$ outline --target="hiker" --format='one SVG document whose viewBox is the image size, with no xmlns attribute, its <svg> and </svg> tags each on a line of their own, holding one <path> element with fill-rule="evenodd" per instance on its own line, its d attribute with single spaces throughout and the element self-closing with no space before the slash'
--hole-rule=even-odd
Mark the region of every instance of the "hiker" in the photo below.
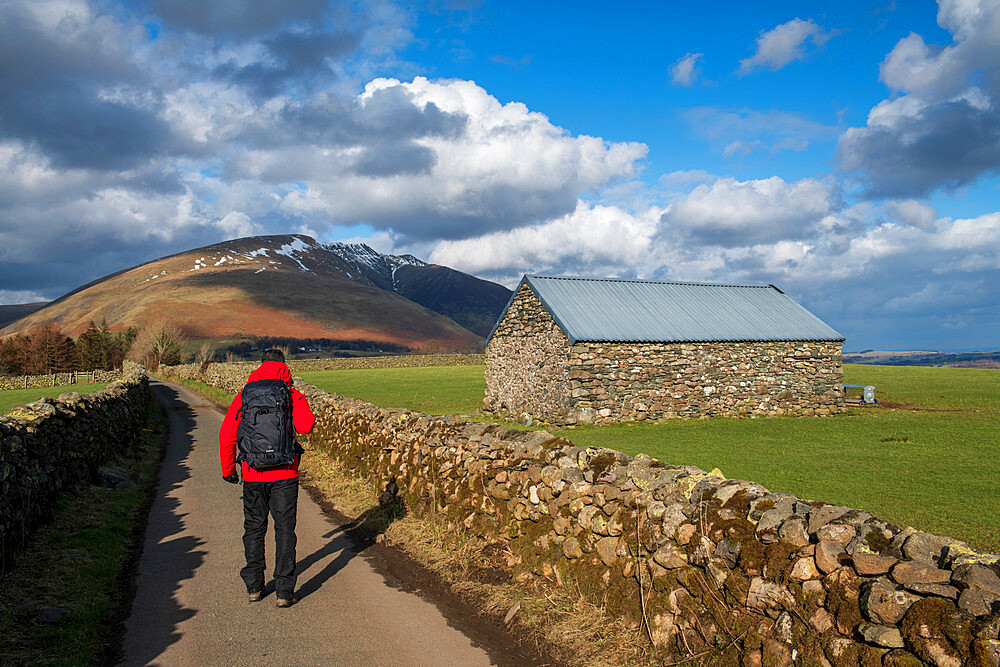
<svg viewBox="0 0 1000 667">
<path fill-rule="evenodd" d="M 305 434 L 312 430 L 315 418 L 303 394 L 292 387 L 292 378 L 281 350 L 269 349 L 263 353 L 260 366 L 250 374 L 247 385 L 234 398 L 227 412 L 219 434 L 222 475 L 226 482 L 237 484 L 240 480 L 236 470 L 237 461 L 241 462 L 243 489 L 245 567 L 239 572 L 246 586 L 250 603 L 263 598 L 265 565 L 264 542 L 269 513 L 273 517 L 276 548 L 274 574 L 277 607 L 288 608 L 297 602 L 294 592 L 296 579 L 295 533 L 298 487 L 298 466 L 302 449 L 297 443 L 295 432 Z"/>
</svg>

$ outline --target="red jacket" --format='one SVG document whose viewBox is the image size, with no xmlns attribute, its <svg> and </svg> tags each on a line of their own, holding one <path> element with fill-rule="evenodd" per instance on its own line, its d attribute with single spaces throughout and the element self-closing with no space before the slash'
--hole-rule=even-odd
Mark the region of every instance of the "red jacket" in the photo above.
<svg viewBox="0 0 1000 667">
<path fill-rule="evenodd" d="M 292 379 L 289 369 L 283 362 L 267 361 L 249 375 L 248 382 L 269 379 L 281 379 L 288 385 L 292 399 L 292 417 L 295 430 L 302 434 L 309 433 L 314 426 L 315 418 L 303 394 L 292 387 Z M 241 392 L 235 396 L 227 412 L 219 434 L 222 476 L 228 476 L 236 471 L 238 416 L 242 405 Z M 245 482 L 270 482 L 298 477 L 299 456 L 296 456 L 293 464 L 286 466 L 259 472 L 249 467 L 246 462 L 242 462 L 242 477 Z"/>
</svg>

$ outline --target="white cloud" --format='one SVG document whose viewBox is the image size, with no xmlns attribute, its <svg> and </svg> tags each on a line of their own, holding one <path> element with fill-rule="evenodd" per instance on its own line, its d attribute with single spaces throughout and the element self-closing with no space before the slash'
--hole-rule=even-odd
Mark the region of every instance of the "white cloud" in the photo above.
<svg viewBox="0 0 1000 667">
<path fill-rule="evenodd" d="M 953 43 L 942 48 L 927 45 L 919 34 L 912 33 L 899 41 L 880 66 L 880 78 L 894 90 L 917 96 L 926 101 L 937 101 L 953 97 L 969 86 L 969 76 L 975 71 L 995 69 L 1000 61 L 1000 5 L 994 0 L 939 0 L 937 23 L 953 35 Z"/>
<path fill-rule="evenodd" d="M 887 207 L 890 215 L 901 222 L 926 230 L 932 230 L 938 217 L 936 210 L 927 203 L 911 199 L 897 200 L 888 202 Z"/>
<path fill-rule="evenodd" d="M 648 148 L 643 144 L 631 142 L 608 142 L 598 137 L 570 134 L 519 102 L 503 104 L 473 82 L 460 80 L 432 81 L 419 76 L 410 82 L 379 78 L 369 83 L 356 100 L 362 118 L 378 120 L 378 115 L 413 109 L 418 113 L 465 119 L 454 131 L 425 134 L 399 146 L 325 145 L 317 142 L 248 151 L 233 159 L 234 168 L 251 180 L 263 181 L 268 188 L 285 181 L 302 181 L 308 186 L 291 192 L 282 199 L 282 208 L 296 214 L 324 215 L 345 224 L 364 222 L 415 238 L 474 236 L 487 230 L 534 224 L 572 211 L 579 195 L 636 175 Z M 378 151 L 387 173 L 366 173 L 358 168 L 359 161 L 371 150 Z M 397 171 L 400 160 L 411 156 L 428 156 L 418 169 Z M 384 108 L 386 98 L 395 105 Z"/>
<path fill-rule="evenodd" d="M 810 232 L 813 224 L 822 218 L 834 208 L 833 191 L 830 185 L 813 179 L 804 179 L 790 184 L 777 176 L 765 179 L 740 182 L 732 178 L 722 178 L 710 185 L 700 185 L 686 196 L 672 203 L 662 219 L 670 229 L 682 230 L 686 234 L 701 241 L 730 247 L 765 241 L 805 238 Z"/>
<path fill-rule="evenodd" d="M 509 283 L 525 272 L 548 272 L 563 273 L 569 270 L 580 271 L 583 266 L 588 274 L 619 275 L 644 263 L 661 209 L 652 208 L 637 216 L 617 207 L 588 205 L 579 201 L 576 208 L 571 214 L 538 225 L 489 234 L 477 238 L 439 243 L 430 255 L 431 261 L 474 273 L 497 276 Z"/>
<path fill-rule="evenodd" d="M 214 225 L 224 232 L 227 238 L 236 238 L 257 235 L 260 231 L 260 226 L 254 223 L 249 216 L 242 212 L 236 211 L 231 211 L 214 223 Z"/>
<path fill-rule="evenodd" d="M 900 40 L 879 67 L 881 79 L 896 93 L 871 109 L 865 127 L 849 128 L 840 139 L 837 156 L 843 169 L 859 173 L 873 196 L 910 196 L 927 194 L 941 187 L 952 188 L 968 184 L 983 174 L 1000 170 L 1000 55 L 1000 4 L 995 0 L 939 0 L 938 23 L 952 34 L 953 42 L 943 47 L 928 44 L 915 32 Z"/>
<path fill-rule="evenodd" d="M 49 300 L 32 290 L 10 290 L 0 289 L 0 305 L 22 304 L 40 302 Z"/>
<path fill-rule="evenodd" d="M 738 72 L 740 76 L 747 74 L 759 68 L 766 67 L 772 70 L 777 70 L 796 60 L 803 60 L 805 56 L 805 43 L 811 37 L 815 46 L 822 46 L 829 37 L 812 19 L 804 20 L 796 18 L 767 31 L 761 32 L 756 43 L 756 49 L 753 55 L 740 61 Z"/>
<path fill-rule="evenodd" d="M 670 69 L 671 80 L 674 85 L 686 86 L 690 86 L 694 84 L 698 76 L 697 63 L 703 57 L 704 53 L 688 53 L 673 64 Z"/>
</svg>

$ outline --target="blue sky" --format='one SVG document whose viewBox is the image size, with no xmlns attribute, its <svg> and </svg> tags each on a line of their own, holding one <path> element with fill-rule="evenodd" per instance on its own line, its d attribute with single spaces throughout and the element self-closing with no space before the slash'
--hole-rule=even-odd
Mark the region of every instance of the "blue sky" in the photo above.
<svg viewBox="0 0 1000 667">
<path fill-rule="evenodd" d="M 0 303 L 54 298 L 88 280 L 169 253 L 242 235 L 297 232 L 329 240 L 364 240 L 382 251 L 407 252 L 512 286 L 523 272 L 777 284 L 847 336 L 846 349 L 997 349 L 1000 345 L 1000 0 L 884 2 L 719 3 L 708 8 L 670 3 L 590 3 L 217 0 L 210 4 L 173 0 L 6 0 L 0 8 Z"/>
</svg>

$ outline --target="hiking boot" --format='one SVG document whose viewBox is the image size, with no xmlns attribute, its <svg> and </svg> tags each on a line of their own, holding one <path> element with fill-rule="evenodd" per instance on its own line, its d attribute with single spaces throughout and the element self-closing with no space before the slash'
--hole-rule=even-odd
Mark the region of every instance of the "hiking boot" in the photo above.
<svg viewBox="0 0 1000 667">
<path fill-rule="evenodd" d="M 276 600 L 276 607 L 281 608 L 287 608 L 293 606 L 298 600 L 294 594 L 286 597 L 285 598 L 279 597 Z"/>
<path fill-rule="evenodd" d="M 248 601 L 251 603 L 258 602 L 262 599 L 263 595 L 263 591 L 259 591 L 255 592 L 248 592 Z"/>
</svg>

